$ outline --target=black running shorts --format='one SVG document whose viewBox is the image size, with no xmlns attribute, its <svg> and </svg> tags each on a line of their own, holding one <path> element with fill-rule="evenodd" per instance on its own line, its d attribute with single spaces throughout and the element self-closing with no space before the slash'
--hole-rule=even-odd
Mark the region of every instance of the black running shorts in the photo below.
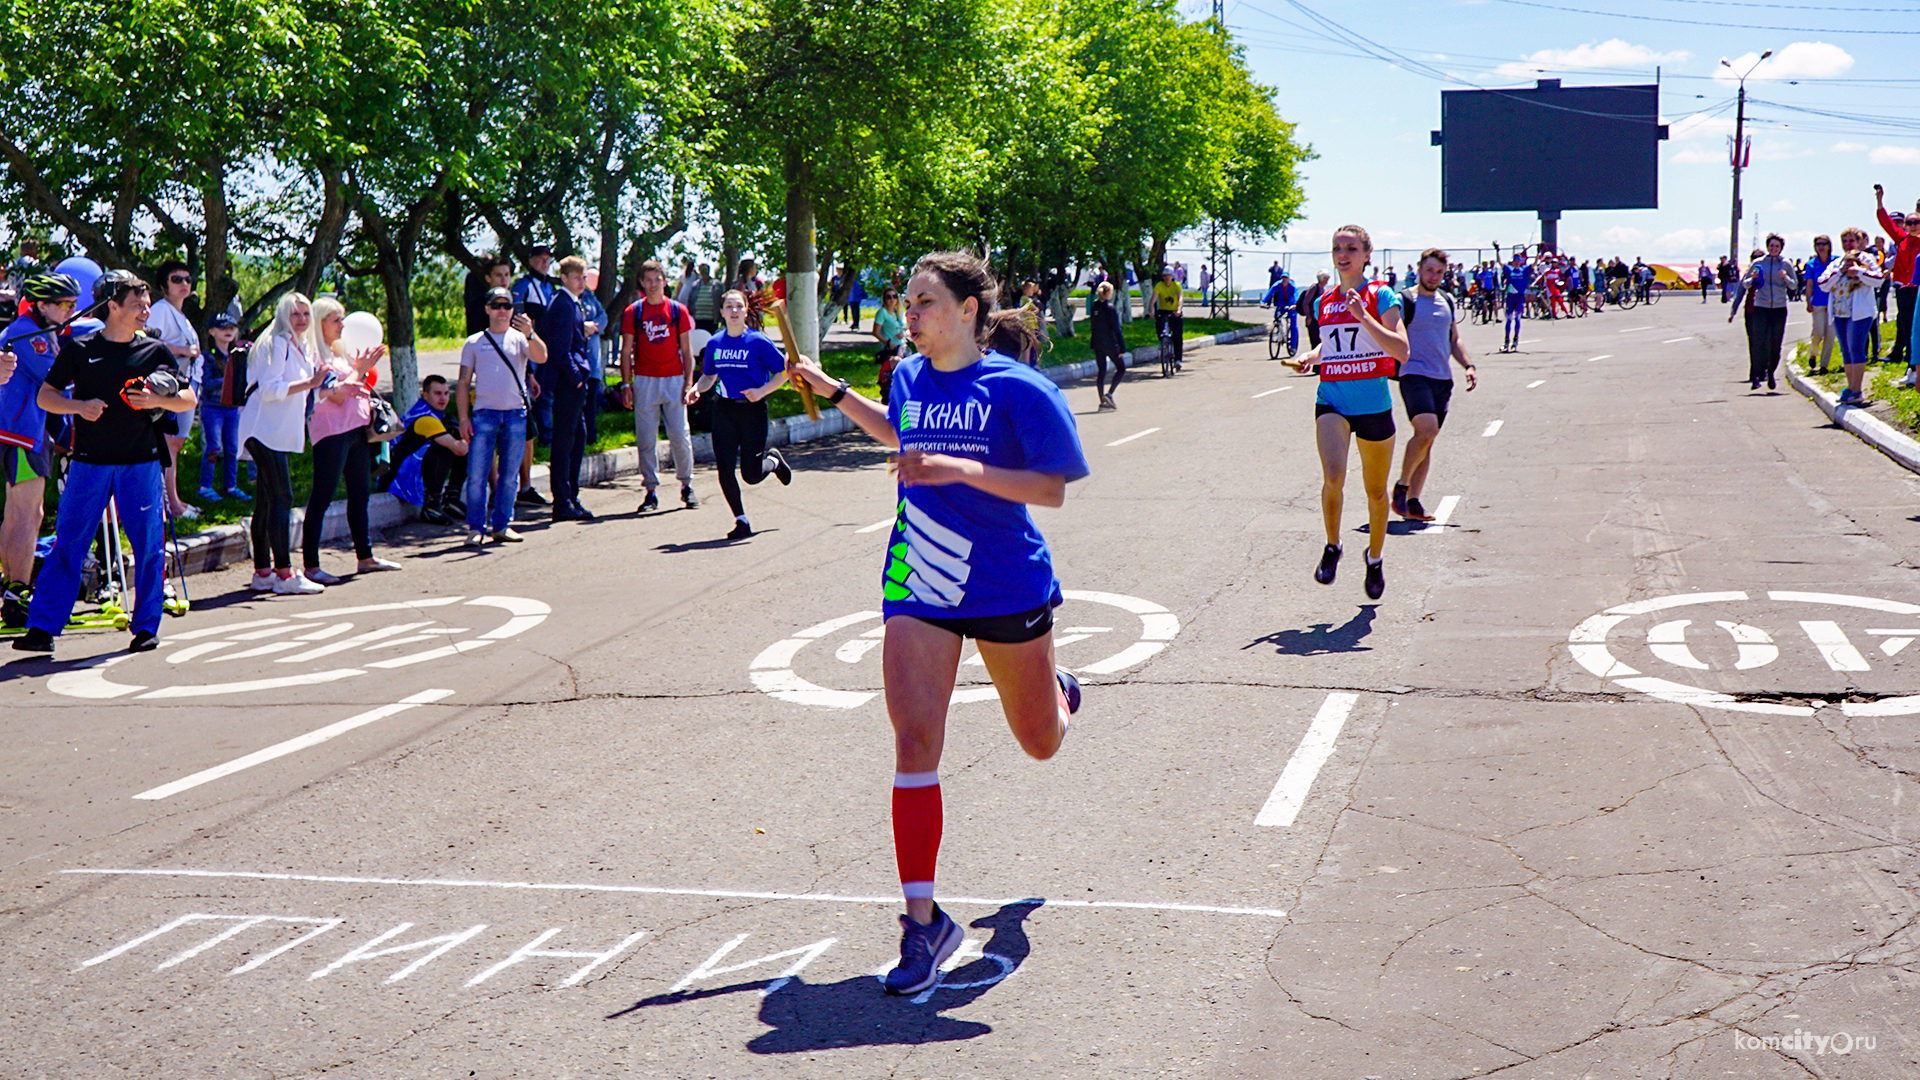
<svg viewBox="0 0 1920 1080">
<path fill-rule="evenodd" d="M 1402 399 L 1409 418 L 1425 413 L 1434 415 L 1440 427 L 1444 427 L 1453 388 L 1453 380 L 1404 373 L 1399 380 Z"/>
<path fill-rule="evenodd" d="M 1020 644 L 1048 635 L 1053 627 L 1052 605 L 1044 605 L 1029 611 L 1008 615 L 950 619 L 928 618 L 917 616 L 908 616 L 966 638 L 1001 644 Z"/>
<path fill-rule="evenodd" d="M 1322 403 L 1316 405 L 1316 417 L 1330 414 L 1341 416 L 1348 424 L 1356 438 L 1366 441 L 1389 441 L 1395 436 L 1396 430 L 1391 409 L 1376 413 L 1353 415 L 1342 414 L 1332 406 Z"/>
</svg>

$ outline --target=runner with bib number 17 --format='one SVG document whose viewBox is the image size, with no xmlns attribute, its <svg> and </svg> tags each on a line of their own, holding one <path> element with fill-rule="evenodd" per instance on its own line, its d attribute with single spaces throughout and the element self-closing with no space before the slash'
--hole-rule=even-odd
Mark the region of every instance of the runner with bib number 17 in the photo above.
<svg viewBox="0 0 1920 1080">
<path fill-rule="evenodd" d="M 1340 528 L 1350 435 L 1357 442 L 1369 512 L 1369 542 L 1366 560 L 1365 593 L 1372 600 L 1384 594 L 1383 548 L 1390 509 L 1388 483 L 1392 467 L 1395 430 L 1388 380 L 1410 355 L 1397 298 L 1389 286 L 1367 280 L 1366 267 L 1372 251 L 1368 232 L 1356 224 L 1339 227 L 1333 236 L 1331 253 L 1339 284 L 1322 292 L 1317 302 L 1321 342 L 1292 364 L 1300 373 L 1318 367 L 1320 382 L 1316 397 L 1316 433 L 1323 474 L 1321 499 L 1327 542 L 1314 577 L 1321 584 L 1332 584 L 1342 552 Z"/>
</svg>

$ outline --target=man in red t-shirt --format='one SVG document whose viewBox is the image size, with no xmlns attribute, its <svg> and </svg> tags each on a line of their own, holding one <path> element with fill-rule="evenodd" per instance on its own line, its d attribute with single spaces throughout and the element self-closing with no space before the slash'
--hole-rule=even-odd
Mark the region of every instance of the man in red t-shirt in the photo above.
<svg viewBox="0 0 1920 1080">
<path fill-rule="evenodd" d="M 644 512 L 658 508 L 657 439 L 664 421 L 683 502 L 690 509 L 700 504 L 692 488 L 692 451 L 685 399 L 694 382 L 693 321 L 685 306 L 667 297 L 665 272 L 660 263 L 650 259 L 641 267 L 640 284 L 644 295 L 626 309 L 622 317 L 620 366 L 625 404 L 634 410 L 636 441 L 645 494 L 638 510 Z"/>
</svg>

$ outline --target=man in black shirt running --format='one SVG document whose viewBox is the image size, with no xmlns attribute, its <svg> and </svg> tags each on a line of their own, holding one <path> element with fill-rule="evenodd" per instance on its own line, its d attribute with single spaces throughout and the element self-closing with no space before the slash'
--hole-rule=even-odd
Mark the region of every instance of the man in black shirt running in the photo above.
<svg viewBox="0 0 1920 1080">
<path fill-rule="evenodd" d="M 95 287 L 95 299 L 106 301 L 105 329 L 71 342 L 61 352 L 40 389 L 37 402 L 48 414 L 76 416 L 72 461 L 58 509 L 54 547 L 43 566 L 28 611 L 28 630 L 13 646 L 23 652 L 53 652 L 53 640 L 67 624 L 78 597 L 82 565 L 109 500 L 113 500 L 135 558 L 135 595 L 130 652 L 155 649 L 162 610 L 164 577 L 162 468 L 167 457 L 158 422 L 166 414 L 192 411 L 198 402 L 169 349 L 158 340 L 140 336 L 150 309 L 149 285 L 124 270 L 104 274 Z"/>
</svg>

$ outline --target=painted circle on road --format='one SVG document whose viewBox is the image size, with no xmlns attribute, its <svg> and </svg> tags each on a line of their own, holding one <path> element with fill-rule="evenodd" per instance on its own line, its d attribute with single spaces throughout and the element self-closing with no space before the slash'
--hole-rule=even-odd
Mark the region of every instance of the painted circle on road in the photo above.
<svg viewBox="0 0 1920 1080">
<path fill-rule="evenodd" d="M 1720 710 L 1809 717 L 1820 707 L 1747 700 L 1685 681 L 1685 672 L 1726 671 L 1738 673 L 1764 669 L 1782 660 L 1783 649 L 1798 650 L 1802 659 L 1852 679 L 1857 674 L 1900 665 L 1920 636 L 1920 604 L 1857 595 L 1769 590 L 1762 601 L 1739 591 L 1671 595 L 1614 606 L 1581 622 L 1567 637 L 1570 656 L 1598 678 L 1661 700 Z M 1848 716 L 1898 716 L 1920 713 L 1920 694 L 1861 702 L 1841 701 L 1836 706 Z M 1636 633 L 1647 656 L 1673 670 L 1678 679 L 1648 675 L 1619 658 L 1613 648 L 1628 649 Z M 1654 621 L 1640 631 L 1637 621 Z"/>
<path fill-rule="evenodd" d="M 1055 647 L 1061 651 L 1059 663 L 1080 675 L 1112 674 L 1139 665 L 1164 650 L 1181 629 L 1177 617 L 1157 603 L 1128 595 L 1082 590 L 1062 590 L 1066 603 L 1055 611 Z M 804 705 L 854 709 L 878 696 L 878 691 L 833 689 L 808 680 L 794 669 L 806 647 L 835 637 L 841 640 L 831 653 L 834 661 L 849 668 L 878 663 L 883 631 L 880 611 L 863 611 L 818 623 L 770 645 L 751 661 L 749 675 L 756 688 L 776 699 Z M 954 704 L 999 700 L 992 683 L 966 685 L 967 676 L 986 671 L 976 651 L 969 647 L 962 657 L 961 680 L 951 699 Z M 1118 621 L 1099 611 L 1103 606 L 1133 615 L 1138 627 L 1090 624 Z M 869 682 L 880 682 L 876 670 Z M 1128 642 L 1115 651 L 1115 641 Z"/>
<path fill-rule="evenodd" d="M 410 601 L 299 611 L 283 615 L 264 615 L 216 627 L 201 627 L 162 636 L 160 650 L 139 656 L 120 655 L 92 660 L 50 676 L 47 687 L 55 693 L 75 698 L 110 699 L 135 695 L 139 699 L 193 698 L 316 685 L 463 655 L 526 632 L 544 621 L 552 610 L 546 603 L 528 598 L 496 596 L 449 596 Z M 230 663 L 257 659 L 287 673 L 207 681 L 206 676 L 235 671 Z M 146 681 L 139 684 L 107 678 L 107 669 L 136 659 Z M 498 623 L 486 629 L 449 623 Z"/>
</svg>

